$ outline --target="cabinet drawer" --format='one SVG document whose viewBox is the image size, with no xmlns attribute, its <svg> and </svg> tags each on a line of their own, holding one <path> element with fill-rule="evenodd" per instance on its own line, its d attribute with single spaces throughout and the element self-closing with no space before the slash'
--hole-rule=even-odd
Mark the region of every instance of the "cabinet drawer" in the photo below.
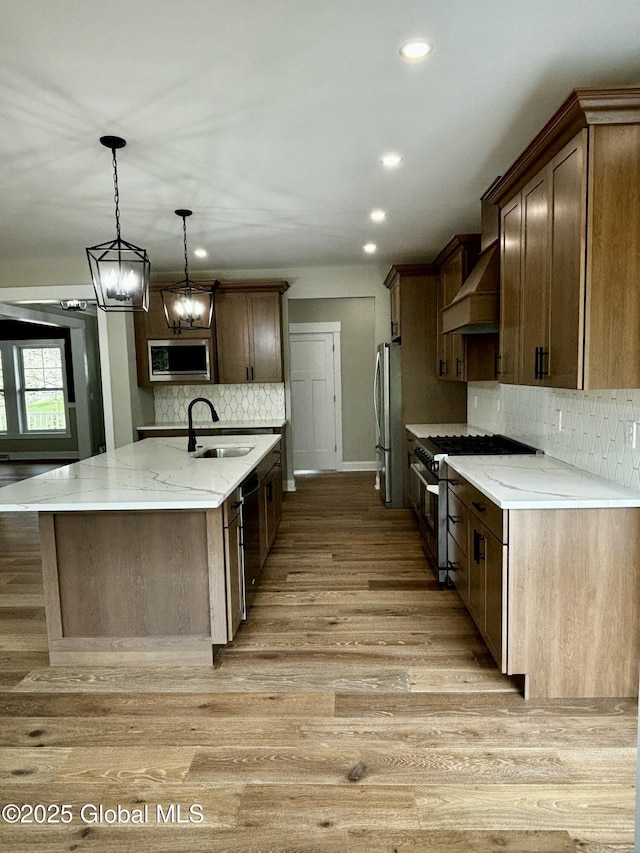
<svg viewBox="0 0 640 853">
<path fill-rule="evenodd" d="M 449 494 L 453 493 L 467 508 L 473 514 L 503 543 L 507 543 L 507 526 L 504 522 L 504 511 L 457 473 L 451 472 L 452 476 L 449 482 Z"/>
<path fill-rule="evenodd" d="M 449 535 L 454 540 L 465 555 L 467 554 L 467 547 L 468 515 L 466 506 L 450 488 L 448 491 L 448 514 L 447 527 Z"/>
<path fill-rule="evenodd" d="M 448 567 L 456 572 L 455 579 L 455 587 L 465 605 L 468 604 L 469 590 L 468 557 L 450 533 L 448 534 Z"/>
</svg>

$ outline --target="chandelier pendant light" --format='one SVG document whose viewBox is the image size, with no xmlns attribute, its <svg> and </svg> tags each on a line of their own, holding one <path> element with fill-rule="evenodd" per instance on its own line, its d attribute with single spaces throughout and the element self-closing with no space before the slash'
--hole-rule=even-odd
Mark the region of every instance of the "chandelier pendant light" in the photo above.
<svg viewBox="0 0 640 853">
<path fill-rule="evenodd" d="M 121 149 L 127 144 L 124 139 L 114 136 L 104 136 L 100 138 L 101 144 L 111 149 L 114 178 L 114 199 L 115 205 L 116 239 L 86 249 L 93 284 L 99 307 L 105 311 L 123 312 L 148 311 L 150 263 L 146 250 L 126 241 L 121 237 L 120 224 L 119 197 L 116 151 Z"/>
<path fill-rule="evenodd" d="M 212 324 L 215 291 L 220 283 L 216 281 L 210 286 L 201 285 L 192 281 L 189 277 L 186 220 L 192 214 L 192 210 L 178 209 L 174 213 L 183 219 L 183 234 L 185 274 L 184 279 L 160 291 L 167 325 L 173 330 L 174 334 L 179 334 L 184 330 L 205 330 L 210 329 Z"/>
</svg>

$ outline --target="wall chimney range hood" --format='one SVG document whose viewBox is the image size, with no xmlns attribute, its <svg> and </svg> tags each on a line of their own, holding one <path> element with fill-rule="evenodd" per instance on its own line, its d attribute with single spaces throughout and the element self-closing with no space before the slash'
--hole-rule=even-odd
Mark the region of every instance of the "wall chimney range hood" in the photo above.
<svg viewBox="0 0 640 853">
<path fill-rule="evenodd" d="M 454 298 L 442 311 L 442 331 L 446 334 L 487 334 L 499 332 L 499 314 L 500 280 L 499 257 L 499 208 L 484 199 L 499 178 L 496 179 L 482 197 L 481 253 L 475 266 Z"/>
</svg>

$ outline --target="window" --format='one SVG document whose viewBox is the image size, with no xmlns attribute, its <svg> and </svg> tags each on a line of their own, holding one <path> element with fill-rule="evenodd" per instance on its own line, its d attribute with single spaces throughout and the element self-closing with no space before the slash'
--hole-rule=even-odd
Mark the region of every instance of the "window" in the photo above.
<svg viewBox="0 0 640 853">
<path fill-rule="evenodd" d="M 7 423 L 5 399 L 5 392 L 3 368 L 2 354 L 0 351 L 0 433 L 7 433 Z"/>
<path fill-rule="evenodd" d="M 31 343 L 20 344 L 15 347 L 18 381 L 17 385 L 18 391 L 20 429 L 21 433 L 46 432 L 65 432 L 67 428 L 66 397 L 64 375 L 64 345 L 60 343 L 49 343 L 37 344 Z"/>
<path fill-rule="evenodd" d="M 66 374 L 65 343 L 64 339 L 11 340 L 0 341 L 0 436 L 13 439 L 43 436 L 67 437 L 71 434 Z"/>
</svg>

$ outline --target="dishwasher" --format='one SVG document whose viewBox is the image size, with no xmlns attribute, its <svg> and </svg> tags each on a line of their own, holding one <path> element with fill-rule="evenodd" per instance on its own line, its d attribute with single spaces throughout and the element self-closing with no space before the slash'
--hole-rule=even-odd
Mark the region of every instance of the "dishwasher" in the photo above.
<svg viewBox="0 0 640 853">
<path fill-rule="evenodd" d="M 248 607 L 255 593 L 260 574 L 260 530 L 259 507 L 259 479 L 255 469 L 243 482 L 240 487 L 242 500 L 243 528 L 243 577 L 244 585 L 243 606 L 244 612 L 242 618 L 246 618 Z"/>
</svg>

